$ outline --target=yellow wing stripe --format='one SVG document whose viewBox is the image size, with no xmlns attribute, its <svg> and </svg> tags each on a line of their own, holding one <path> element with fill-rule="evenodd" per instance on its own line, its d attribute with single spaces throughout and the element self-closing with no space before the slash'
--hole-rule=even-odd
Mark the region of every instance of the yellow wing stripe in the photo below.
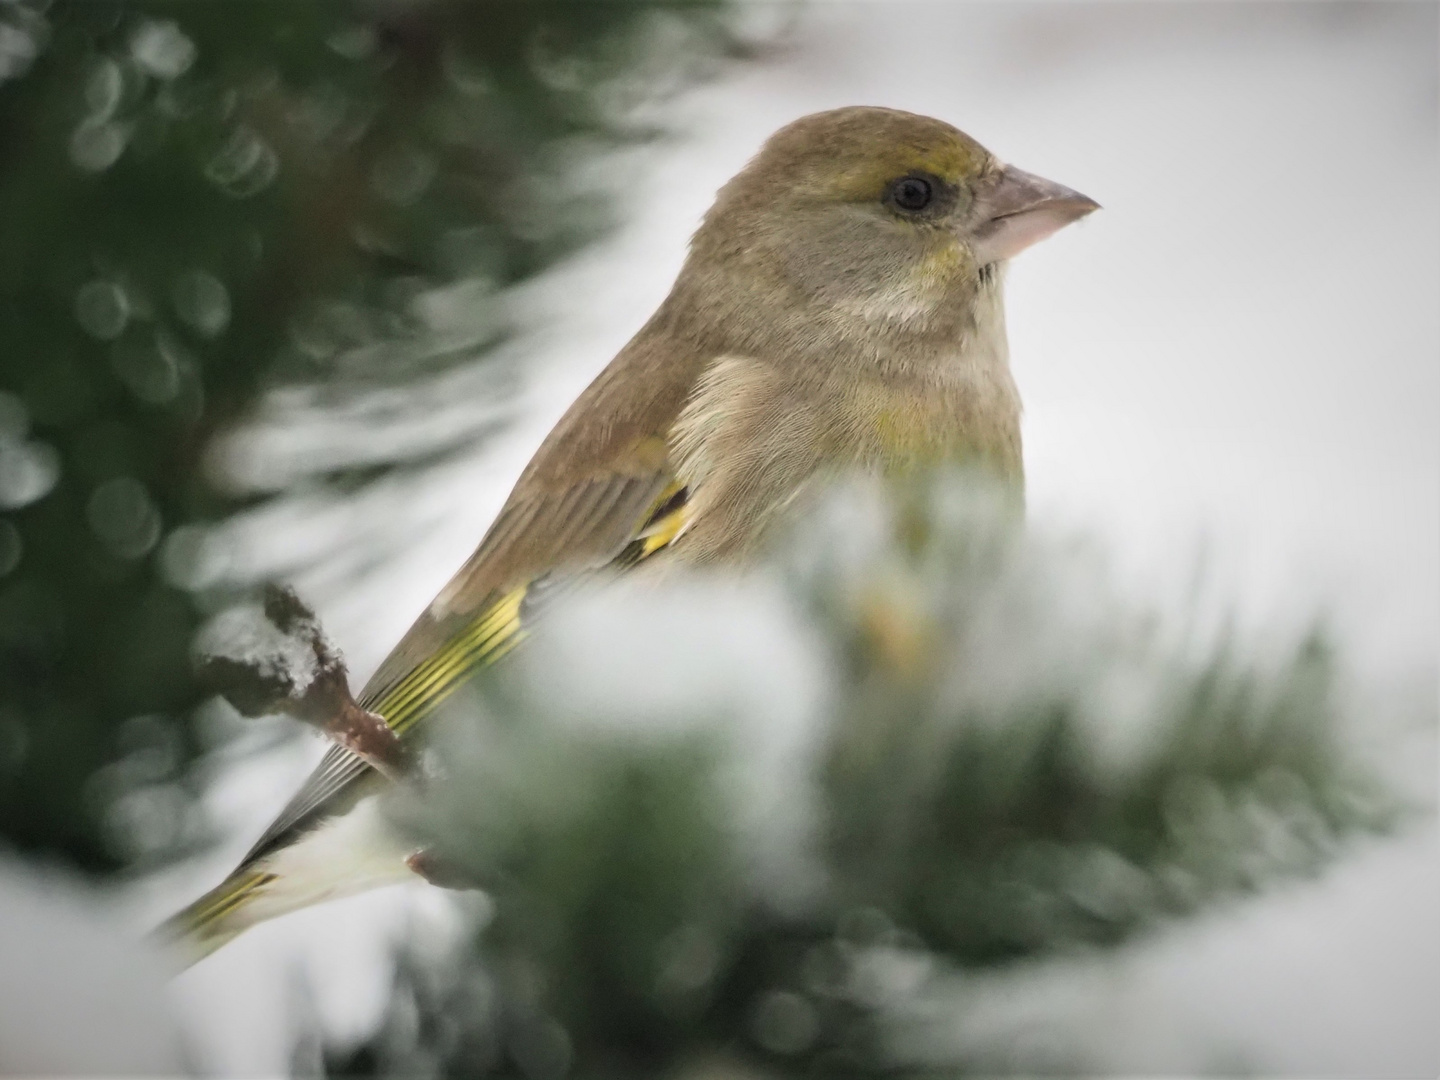
<svg viewBox="0 0 1440 1080">
<path fill-rule="evenodd" d="M 689 522 L 687 510 L 688 504 L 683 504 L 651 525 L 642 538 L 641 559 L 645 558 L 672 544 Z"/>
<path fill-rule="evenodd" d="M 503 656 L 524 638 L 520 613 L 529 585 L 523 585 L 507 593 L 483 611 L 470 626 L 457 635 L 443 648 L 417 667 L 379 700 L 374 708 L 398 734 L 402 734 L 435 709 L 455 691 L 474 670 Z M 682 505 L 647 526 L 639 540 L 641 544 L 640 558 L 645 558 L 673 543 L 689 522 L 686 504 Z M 673 483 L 654 502 L 658 508 L 682 488 Z"/>
<path fill-rule="evenodd" d="M 404 701 L 397 702 L 391 722 L 397 732 L 404 731 L 436 707 L 457 688 L 474 669 L 495 659 L 497 648 L 505 642 L 517 640 L 521 629 L 519 609 L 527 590 L 523 586 L 502 598 L 479 620 L 471 631 L 463 635 L 434 658 L 431 669 Z"/>
<path fill-rule="evenodd" d="M 375 709 L 397 733 L 402 733 L 435 708 L 453 692 L 474 669 L 508 651 L 521 637 L 520 607 L 529 586 L 521 586 L 502 597 L 483 612 L 468 629 L 459 634 L 437 653 L 420 665 L 379 701 Z"/>
<path fill-rule="evenodd" d="M 424 699 L 437 682 L 453 674 L 457 665 L 478 646 L 482 646 L 498 633 L 513 630 L 518 623 L 518 608 L 525 592 L 523 588 L 508 594 L 482 613 L 469 628 L 457 635 L 443 648 L 420 665 L 383 698 L 379 710 L 393 721 L 406 714 L 411 707 Z"/>
</svg>

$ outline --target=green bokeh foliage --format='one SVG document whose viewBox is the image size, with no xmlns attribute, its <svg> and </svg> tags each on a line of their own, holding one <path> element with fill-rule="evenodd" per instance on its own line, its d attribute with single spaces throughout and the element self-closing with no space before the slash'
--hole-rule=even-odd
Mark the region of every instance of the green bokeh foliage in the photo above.
<svg viewBox="0 0 1440 1080">
<path fill-rule="evenodd" d="M 187 765 L 205 746 L 191 715 L 200 698 L 187 651 L 207 598 L 186 591 L 182 526 L 215 522 L 273 493 L 228 489 L 205 463 L 215 435 L 247 416 L 270 387 L 303 383 L 338 401 L 423 375 L 400 351 L 354 349 L 414 333 L 408 299 L 424 288 L 480 277 L 495 291 L 527 278 L 596 235 L 607 224 L 603 201 L 569 198 L 559 147 L 636 139 L 611 99 L 628 74 L 644 92 L 643 33 L 659 17 L 688 26 L 695 52 L 731 48 L 714 6 L 454 0 L 251 0 L 204 3 L 151 0 L 0 3 L 10 53 L 0 65 L 0 395 L 0 606 L 0 837 L 22 850 L 50 852 L 96 872 L 168 858 L 202 842 Z M 306 479 L 351 488 L 410 462 L 384 461 Z M 483 356 L 484 343 L 424 359 L 426 370 Z"/>
</svg>

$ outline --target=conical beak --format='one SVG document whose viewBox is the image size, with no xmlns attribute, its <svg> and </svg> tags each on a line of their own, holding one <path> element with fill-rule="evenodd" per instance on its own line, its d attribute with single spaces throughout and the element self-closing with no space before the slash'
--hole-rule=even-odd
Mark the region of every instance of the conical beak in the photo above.
<svg viewBox="0 0 1440 1080">
<path fill-rule="evenodd" d="M 1007 259 L 1099 208 L 1097 202 L 1069 188 L 1010 166 L 1006 166 L 977 193 L 969 239 L 978 261 L 983 265 Z"/>
</svg>

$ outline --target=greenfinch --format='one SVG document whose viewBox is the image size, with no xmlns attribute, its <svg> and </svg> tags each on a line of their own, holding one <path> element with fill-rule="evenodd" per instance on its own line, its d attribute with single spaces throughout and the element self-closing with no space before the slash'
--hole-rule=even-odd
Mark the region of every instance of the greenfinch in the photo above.
<svg viewBox="0 0 1440 1080">
<path fill-rule="evenodd" d="M 723 186 L 698 230 L 673 288 L 658 310 L 571 406 L 537 451 L 478 547 L 375 672 L 356 700 L 406 744 L 461 682 L 519 641 L 540 587 L 592 572 L 662 562 L 737 563 L 753 553 L 801 492 L 842 469 L 892 470 L 950 462 L 978 465 L 1018 490 L 1023 484 L 1019 397 L 1010 371 L 1003 307 L 1003 268 L 1008 258 L 1099 207 L 1073 190 L 1004 164 L 970 137 L 940 120 L 885 108 L 849 107 L 806 116 L 777 131 L 740 173 Z M 393 846 L 372 844 L 382 769 L 338 743 L 227 879 L 171 921 L 204 955 L 254 923 L 306 905 L 412 875 L 422 865 Z"/>
</svg>

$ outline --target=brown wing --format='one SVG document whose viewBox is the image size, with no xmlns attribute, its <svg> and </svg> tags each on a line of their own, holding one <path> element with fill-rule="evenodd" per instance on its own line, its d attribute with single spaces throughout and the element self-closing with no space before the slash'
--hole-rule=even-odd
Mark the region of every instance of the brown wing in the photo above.
<svg viewBox="0 0 1440 1080">
<path fill-rule="evenodd" d="M 363 706 L 373 709 L 392 694 L 396 685 L 475 620 L 476 615 L 543 576 L 562 576 L 606 565 L 644 526 L 673 481 L 661 438 L 649 436 L 602 473 L 573 480 L 558 491 L 526 490 L 518 487 L 476 550 L 372 676 L 359 698 Z"/>
<path fill-rule="evenodd" d="M 647 326 L 578 399 L 535 455 L 480 545 L 382 663 L 358 697 L 363 706 L 379 714 L 404 737 L 469 677 L 515 644 L 541 586 L 618 561 L 628 565 L 668 544 L 684 514 L 686 493 L 671 471 L 667 448 L 668 432 L 705 363 L 703 359 Z M 375 776 L 369 766 L 349 751 L 335 745 L 244 859 L 241 868 L 284 846 L 325 819 L 350 807 Z"/>
</svg>

